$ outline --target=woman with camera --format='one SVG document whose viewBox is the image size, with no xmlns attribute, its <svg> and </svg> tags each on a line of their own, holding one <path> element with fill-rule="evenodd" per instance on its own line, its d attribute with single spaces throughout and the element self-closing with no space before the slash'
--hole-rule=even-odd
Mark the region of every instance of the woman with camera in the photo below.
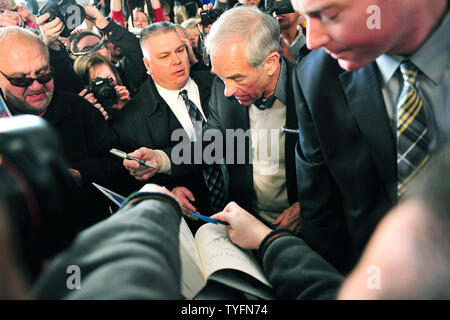
<svg viewBox="0 0 450 320">
<path fill-rule="evenodd" d="M 85 87 L 79 94 L 101 111 L 106 121 L 117 116 L 118 112 L 130 99 L 130 92 L 123 84 L 117 71 L 109 61 L 103 57 L 97 54 L 92 54 L 80 57 L 75 61 L 74 66 L 75 73 L 79 76 Z"/>
</svg>

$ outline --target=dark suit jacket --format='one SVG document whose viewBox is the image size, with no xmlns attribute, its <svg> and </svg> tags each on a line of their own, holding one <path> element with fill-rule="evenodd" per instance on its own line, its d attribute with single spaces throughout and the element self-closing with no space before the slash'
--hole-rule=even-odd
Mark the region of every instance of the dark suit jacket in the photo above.
<svg viewBox="0 0 450 320">
<path fill-rule="evenodd" d="M 296 105 L 301 137 L 296 150 L 296 159 L 303 230 L 303 237 L 307 244 L 323 256 L 342 272 L 347 272 L 354 266 L 376 225 L 388 210 L 397 203 L 396 184 L 396 148 L 380 85 L 379 72 L 374 62 L 356 71 L 348 72 L 340 68 L 337 62 L 330 57 L 322 50 L 316 50 L 305 57 L 298 66 L 294 75 Z"/>
<path fill-rule="evenodd" d="M 156 194 L 152 198 L 124 207 L 115 214 L 78 234 L 71 246 L 52 259 L 52 263 L 34 284 L 32 294 L 35 299 L 183 299 L 180 289 L 181 277 L 181 264 L 179 254 L 179 240 L 180 210 L 176 208 L 174 201 L 164 197 L 160 199 Z M 76 291 L 67 287 L 67 269 L 69 265 L 75 265 L 79 267 L 81 272 L 81 289 Z M 140 193 L 128 199 L 139 199 Z M 76 274 L 72 269 L 72 275 Z"/>
<path fill-rule="evenodd" d="M 224 83 L 217 77 L 213 81 L 210 103 L 210 114 L 208 118 L 208 123 L 203 127 L 203 131 L 213 128 L 221 130 L 224 137 L 224 146 L 233 143 L 226 140 L 227 136 L 225 130 L 228 129 L 247 131 L 250 127 L 248 107 L 243 106 L 233 97 L 227 98 L 224 94 Z M 227 164 L 229 176 L 229 188 L 228 201 L 234 201 L 248 211 L 252 212 L 251 207 L 251 197 L 254 192 L 253 179 L 253 169 L 252 165 L 249 161 L 250 139 L 246 139 L 245 152 L 245 164 L 238 164 L 236 157 L 238 153 L 236 144 L 234 144 L 234 164 Z M 287 134 L 285 141 L 286 179 L 289 203 L 292 204 L 298 200 L 297 188 L 297 184 L 295 176 L 295 145 L 298 140 L 298 135 L 294 134 Z M 291 128 L 298 128 L 298 124 L 295 109 L 292 82 L 288 81 L 287 92 L 286 127 Z M 172 166 L 172 174 L 176 175 L 178 171 L 186 172 L 186 166 Z M 288 79 L 290 80 L 295 64 L 286 60 L 288 68 Z"/>
<path fill-rule="evenodd" d="M 130 152 L 142 147 L 163 150 L 167 152 L 170 158 L 170 151 L 174 146 L 178 144 L 178 141 L 171 141 L 172 132 L 177 129 L 182 129 L 182 126 L 167 104 L 159 94 L 152 79 L 148 78 L 141 87 L 138 94 L 128 103 L 127 103 L 113 122 L 113 128 L 118 134 L 120 143 L 126 152 Z M 186 186 L 193 192 L 196 199 L 196 208 L 204 211 L 209 209 L 209 203 L 208 192 L 202 175 L 198 173 L 190 175 L 186 172 L 182 172 L 177 178 L 173 179 L 165 174 L 156 174 L 151 180 L 151 182 L 160 184 L 171 188 L 175 186 Z M 202 108 L 206 117 L 209 114 L 208 105 L 211 92 L 211 87 L 213 76 L 210 72 L 191 72 L 191 77 L 198 86 Z"/>
</svg>

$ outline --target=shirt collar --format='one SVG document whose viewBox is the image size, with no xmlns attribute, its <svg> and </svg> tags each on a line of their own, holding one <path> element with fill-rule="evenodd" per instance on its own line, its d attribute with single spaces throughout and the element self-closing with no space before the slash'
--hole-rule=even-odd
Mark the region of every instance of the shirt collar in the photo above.
<svg viewBox="0 0 450 320">
<path fill-rule="evenodd" d="M 154 82 L 157 89 L 161 96 L 169 96 L 174 98 L 177 99 L 179 95 L 179 92 L 185 89 L 186 91 L 187 89 L 189 95 L 191 85 L 191 81 L 194 81 L 189 77 L 184 87 L 179 90 L 173 90 L 167 89 L 159 85 L 156 81 Z"/>
<path fill-rule="evenodd" d="M 286 105 L 286 89 L 288 77 L 287 76 L 287 65 L 283 58 L 280 58 L 281 62 L 281 68 L 274 94 L 275 97 L 279 100 L 285 105 Z"/>
<path fill-rule="evenodd" d="M 419 68 L 422 73 L 434 82 L 434 84 L 438 84 L 443 77 L 446 70 L 446 67 L 450 60 L 450 38 L 448 35 L 450 32 L 450 13 L 447 12 L 439 26 L 416 52 L 407 58 Z M 385 85 L 392 77 L 405 57 L 398 55 L 390 55 L 384 54 L 377 59 L 376 62 L 384 80 Z"/>
</svg>

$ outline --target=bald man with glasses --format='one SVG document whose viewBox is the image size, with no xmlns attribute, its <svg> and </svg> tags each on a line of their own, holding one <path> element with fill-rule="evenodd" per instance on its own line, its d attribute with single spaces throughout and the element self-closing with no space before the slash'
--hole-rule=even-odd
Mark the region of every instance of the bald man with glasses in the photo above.
<svg viewBox="0 0 450 320">
<path fill-rule="evenodd" d="M 0 29 L 0 52 L 2 52 L 2 58 L 0 62 L 0 88 L 6 104 L 12 115 L 31 114 L 39 116 L 50 122 L 56 130 L 63 144 L 64 154 L 70 165 L 71 171 L 80 182 L 87 195 L 93 181 L 103 185 L 108 185 L 112 175 L 109 171 L 115 159 L 111 159 L 104 157 L 112 147 L 117 146 L 115 134 L 105 122 L 101 113 L 80 96 L 64 91 L 55 90 L 53 76 L 49 60 L 48 48 L 41 39 L 27 30 L 17 27 L 6 27 Z M 87 225 L 103 217 L 103 201 L 89 198 L 88 203 L 93 211 L 92 220 L 86 221 Z"/>
</svg>

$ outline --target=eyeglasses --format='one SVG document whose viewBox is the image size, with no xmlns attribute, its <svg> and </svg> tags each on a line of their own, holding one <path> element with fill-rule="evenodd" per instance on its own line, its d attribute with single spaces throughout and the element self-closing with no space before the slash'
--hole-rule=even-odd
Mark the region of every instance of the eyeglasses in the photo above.
<svg viewBox="0 0 450 320">
<path fill-rule="evenodd" d="M 79 56 L 84 55 L 91 54 L 96 52 L 104 47 L 105 47 L 105 41 L 103 38 L 101 41 L 96 44 L 92 46 L 88 46 L 81 49 L 80 52 L 73 52 L 71 53 L 75 56 Z"/>
<path fill-rule="evenodd" d="M 30 86 L 36 79 L 40 84 L 45 84 L 51 80 L 53 79 L 53 74 L 51 71 L 36 78 L 22 77 L 10 77 L 0 71 L 0 72 L 11 84 L 12 85 L 18 87 L 26 87 Z"/>
</svg>

